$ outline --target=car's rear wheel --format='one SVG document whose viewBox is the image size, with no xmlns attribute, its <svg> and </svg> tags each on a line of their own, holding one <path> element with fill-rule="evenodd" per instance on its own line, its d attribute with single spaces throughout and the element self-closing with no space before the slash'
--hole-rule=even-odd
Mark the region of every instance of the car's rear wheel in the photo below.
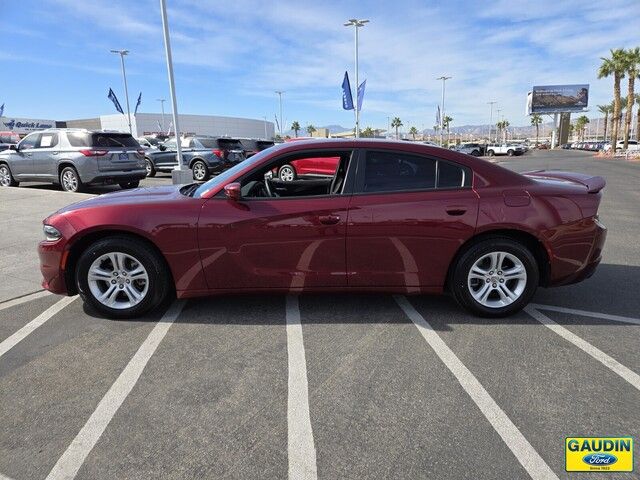
<svg viewBox="0 0 640 480">
<path fill-rule="evenodd" d="M 515 151 L 510 149 L 507 151 L 507 155 L 509 156 L 513 156 L 515 152 L 513 152 Z"/>
<path fill-rule="evenodd" d="M 209 177 L 209 170 L 206 164 L 201 160 L 196 160 L 192 165 L 193 179 L 197 181 L 206 181 Z"/>
<path fill-rule="evenodd" d="M 292 181 L 296 179 L 297 175 L 295 170 L 293 166 L 289 164 L 284 164 L 286 165 L 281 166 L 278 172 L 278 177 L 283 181 Z"/>
<path fill-rule="evenodd" d="M 7 187 L 11 186 L 12 187 L 16 187 L 20 184 L 14 178 L 8 165 L 6 164 L 0 164 L 0 186 Z"/>
<path fill-rule="evenodd" d="M 147 176 L 148 177 L 154 177 L 156 174 L 156 170 L 154 166 L 152 161 L 148 158 L 145 158 L 145 165 Z"/>
<path fill-rule="evenodd" d="M 123 189 L 131 189 L 138 188 L 140 183 L 139 179 L 135 181 L 125 182 L 119 183 L 119 186 Z"/>
<path fill-rule="evenodd" d="M 157 253 L 142 241 L 132 238 L 115 236 L 98 241 L 87 248 L 78 260 L 76 271 L 76 282 L 78 291 L 83 300 L 100 313 L 110 318 L 128 318 L 140 316 L 161 304 L 170 292 L 170 278 L 165 262 Z"/>
<path fill-rule="evenodd" d="M 510 238 L 496 237 L 481 241 L 471 246 L 460 256 L 453 270 L 450 285 L 451 292 L 460 305 L 476 315 L 488 317 L 502 317 L 510 315 L 522 309 L 530 300 L 536 291 L 539 279 L 539 269 L 535 258 L 528 248 Z"/>
<path fill-rule="evenodd" d="M 471 153 L 472 156 L 476 156 L 474 157 L 480 156 L 480 152 L 477 150 L 473 150 Z"/>
<path fill-rule="evenodd" d="M 69 192 L 80 192 L 83 190 L 84 186 L 75 168 L 73 167 L 66 167 L 62 169 L 59 178 L 60 184 L 63 190 Z"/>
</svg>

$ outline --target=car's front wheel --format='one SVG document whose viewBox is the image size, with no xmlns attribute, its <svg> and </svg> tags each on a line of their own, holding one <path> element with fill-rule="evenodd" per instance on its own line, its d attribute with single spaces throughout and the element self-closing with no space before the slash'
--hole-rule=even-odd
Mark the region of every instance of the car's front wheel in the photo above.
<svg viewBox="0 0 640 480">
<path fill-rule="evenodd" d="M 452 273 L 450 288 L 453 295 L 460 305 L 474 314 L 487 317 L 504 317 L 515 313 L 523 308 L 531 299 L 537 288 L 539 277 L 539 269 L 535 258 L 529 249 L 523 245 L 509 238 L 495 237 L 478 242 L 466 250 L 459 258 Z"/>
<path fill-rule="evenodd" d="M 285 181 L 292 181 L 296 179 L 297 175 L 295 170 L 293 166 L 288 164 L 284 164 L 286 165 L 281 166 L 278 172 L 278 176 L 280 180 Z"/>
<path fill-rule="evenodd" d="M 8 165 L 4 164 L 0 164 L 0 186 L 7 187 L 11 186 L 16 187 L 20 184 L 16 181 L 12 175 L 11 171 Z"/>
<path fill-rule="evenodd" d="M 83 190 L 84 186 L 75 168 L 73 167 L 66 167 L 61 171 L 59 179 L 60 183 L 63 190 L 69 192 L 80 192 Z"/>
<path fill-rule="evenodd" d="M 196 160 L 192 165 L 193 179 L 197 181 L 206 181 L 209 177 L 209 170 L 206 164 L 201 160 Z"/>
<path fill-rule="evenodd" d="M 494 156 L 495 154 L 496 153 L 492 150 L 489 150 L 488 152 L 488 156 Z"/>
<path fill-rule="evenodd" d="M 513 151 L 515 150 L 511 150 L 511 149 L 507 151 L 507 155 L 509 156 L 513 156 L 515 152 Z"/>
<path fill-rule="evenodd" d="M 130 237 L 113 236 L 96 242 L 88 247 L 79 258 L 76 270 L 76 281 L 78 292 L 84 301 L 100 313 L 110 318 L 130 318 L 140 316 L 161 304 L 167 297 L 170 291 L 170 276 L 164 261 L 155 251 L 142 241 Z"/>
</svg>

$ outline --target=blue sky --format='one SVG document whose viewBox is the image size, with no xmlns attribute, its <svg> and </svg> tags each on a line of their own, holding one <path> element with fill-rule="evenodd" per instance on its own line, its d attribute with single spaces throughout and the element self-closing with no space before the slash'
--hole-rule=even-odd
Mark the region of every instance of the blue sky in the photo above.
<svg viewBox="0 0 640 480">
<path fill-rule="evenodd" d="M 590 106 L 611 101 L 611 79 L 597 80 L 596 72 L 601 58 L 611 48 L 640 45 L 640 2 L 636 0 L 589 1 L 557 0 L 476 2 L 472 0 L 443 2 L 419 1 L 313 1 L 262 1 L 168 0 L 179 109 L 181 113 L 226 115 L 273 119 L 278 109 L 276 90 L 284 90 L 284 117 L 287 128 L 294 119 L 303 124 L 352 126 L 353 113 L 341 110 L 341 84 L 345 69 L 353 75 L 353 29 L 342 26 L 347 18 L 368 18 L 372 22 L 360 31 L 360 78 L 368 80 L 361 125 L 386 128 L 387 116 L 399 116 L 406 125 L 428 128 L 434 124 L 441 85 L 435 78 L 443 74 L 454 76 L 447 83 L 446 111 L 454 118 L 453 126 L 489 123 L 489 101 L 494 99 L 512 125 L 529 124 L 524 114 L 526 92 L 535 84 L 591 83 Z M 158 0 L 3 0 L 1 5 L 0 102 L 6 104 L 5 115 L 63 120 L 88 117 L 115 112 L 106 95 L 111 86 L 124 106 L 124 96 L 118 56 L 109 53 L 109 49 L 126 48 L 132 52 L 126 61 L 131 103 L 143 92 L 142 112 L 160 112 L 158 98 L 169 98 Z"/>
</svg>

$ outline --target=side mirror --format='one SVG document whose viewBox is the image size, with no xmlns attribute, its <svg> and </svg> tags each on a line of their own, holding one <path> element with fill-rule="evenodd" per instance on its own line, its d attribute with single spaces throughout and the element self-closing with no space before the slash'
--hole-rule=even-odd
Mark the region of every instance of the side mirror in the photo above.
<svg viewBox="0 0 640 480">
<path fill-rule="evenodd" d="M 224 188 L 225 193 L 228 199 L 234 201 L 241 201 L 241 184 L 237 182 L 227 184 Z"/>
<path fill-rule="evenodd" d="M 16 151 L 16 153 L 19 149 L 17 144 L 12 144 L 8 146 L 9 150 Z"/>
<path fill-rule="evenodd" d="M 165 146 L 161 144 L 160 145 L 159 143 L 158 148 L 160 151 L 164 151 L 166 150 L 166 146 Z"/>
</svg>

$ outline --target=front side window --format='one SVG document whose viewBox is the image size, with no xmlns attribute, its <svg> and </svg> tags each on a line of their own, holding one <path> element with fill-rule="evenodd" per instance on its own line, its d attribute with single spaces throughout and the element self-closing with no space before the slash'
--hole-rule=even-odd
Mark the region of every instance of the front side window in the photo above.
<svg viewBox="0 0 640 480">
<path fill-rule="evenodd" d="M 27 136 L 20 142 L 19 147 L 22 150 L 35 148 L 36 144 L 37 144 L 41 134 L 39 133 L 32 133 Z"/>
<path fill-rule="evenodd" d="M 58 143 L 58 135 L 54 133 L 43 133 L 41 136 L 38 148 L 50 148 L 55 147 Z"/>
</svg>

